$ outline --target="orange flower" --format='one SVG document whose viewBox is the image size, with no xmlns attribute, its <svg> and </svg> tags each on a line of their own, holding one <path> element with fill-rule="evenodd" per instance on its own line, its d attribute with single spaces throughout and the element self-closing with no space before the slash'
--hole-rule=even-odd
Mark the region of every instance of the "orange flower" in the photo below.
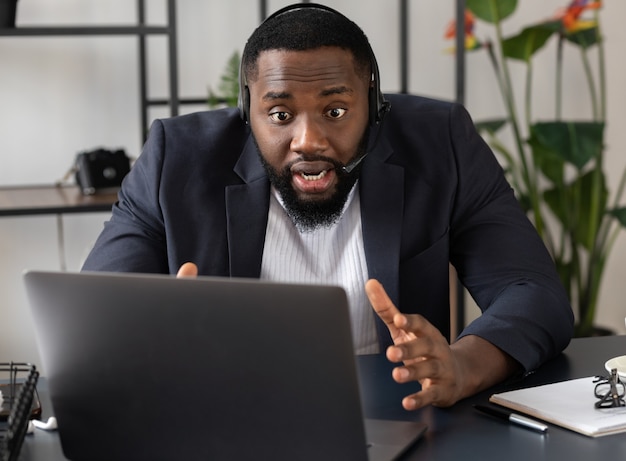
<svg viewBox="0 0 626 461">
<path fill-rule="evenodd" d="M 464 17 L 465 48 L 467 50 L 473 50 L 481 47 L 482 45 L 480 41 L 476 37 L 474 34 L 475 18 L 471 11 L 467 10 L 466 9 Z M 443 38 L 452 39 L 456 37 L 456 21 L 454 20 L 448 24 Z"/>
<path fill-rule="evenodd" d="M 585 29 L 591 28 L 596 26 L 596 21 L 592 20 L 583 20 L 579 18 L 585 11 L 602 8 L 602 1 L 577 0 L 573 0 L 563 13 L 559 15 L 565 29 L 569 33 L 576 32 Z"/>
</svg>

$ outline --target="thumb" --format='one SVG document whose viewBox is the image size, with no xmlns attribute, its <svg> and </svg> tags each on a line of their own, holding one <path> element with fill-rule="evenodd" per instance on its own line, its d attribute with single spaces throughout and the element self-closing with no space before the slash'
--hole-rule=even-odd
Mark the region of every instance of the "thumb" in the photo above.
<svg viewBox="0 0 626 461">
<path fill-rule="evenodd" d="M 375 312 L 387 327 L 394 344 L 399 344 L 415 338 L 415 333 L 407 330 L 408 320 L 406 316 L 399 311 L 387 294 L 381 283 L 374 279 L 369 279 L 365 285 L 365 291 Z M 395 362 L 399 361 L 391 358 L 388 351 L 387 357 Z"/>
<path fill-rule="evenodd" d="M 373 308 L 377 314 L 384 322 L 390 330 L 392 337 L 396 329 L 394 322 L 394 317 L 400 312 L 390 299 L 381 283 L 374 279 L 369 279 L 365 285 L 365 290 L 369 300 Z"/>
<path fill-rule="evenodd" d="M 185 262 L 187 263 L 182 264 L 178 271 L 176 276 L 177 278 L 190 277 L 196 277 L 198 274 L 198 269 L 196 265 L 194 263 L 190 262 Z"/>
</svg>

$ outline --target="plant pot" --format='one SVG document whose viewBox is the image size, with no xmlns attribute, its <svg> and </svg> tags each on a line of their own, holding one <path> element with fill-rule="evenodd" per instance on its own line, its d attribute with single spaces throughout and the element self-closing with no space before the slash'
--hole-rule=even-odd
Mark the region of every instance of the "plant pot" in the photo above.
<svg viewBox="0 0 626 461">
<path fill-rule="evenodd" d="M 0 0 L 0 28 L 14 28 L 15 26 L 17 3 L 18 0 Z"/>
</svg>

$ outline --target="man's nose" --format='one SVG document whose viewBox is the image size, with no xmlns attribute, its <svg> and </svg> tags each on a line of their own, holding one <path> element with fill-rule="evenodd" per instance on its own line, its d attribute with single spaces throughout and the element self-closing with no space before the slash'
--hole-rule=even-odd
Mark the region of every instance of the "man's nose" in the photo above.
<svg viewBox="0 0 626 461">
<path fill-rule="evenodd" d="M 294 131 L 293 131 L 290 149 L 294 152 L 305 154 L 318 154 L 324 151 L 328 148 L 328 142 L 327 135 L 321 122 L 307 116 L 303 116 L 293 125 Z"/>
</svg>

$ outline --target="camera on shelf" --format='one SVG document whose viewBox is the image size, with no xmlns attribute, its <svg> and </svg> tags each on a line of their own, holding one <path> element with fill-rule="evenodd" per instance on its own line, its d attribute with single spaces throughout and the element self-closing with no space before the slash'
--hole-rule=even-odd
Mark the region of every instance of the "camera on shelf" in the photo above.
<svg viewBox="0 0 626 461">
<path fill-rule="evenodd" d="M 113 190 L 119 188 L 125 175 L 130 171 L 130 159 L 122 149 L 110 151 L 106 149 L 101 148 L 91 151 L 82 152 L 77 155 L 75 165 L 75 173 L 76 181 L 81 190 L 84 195 L 92 195 L 98 192 Z"/>
</svg>

